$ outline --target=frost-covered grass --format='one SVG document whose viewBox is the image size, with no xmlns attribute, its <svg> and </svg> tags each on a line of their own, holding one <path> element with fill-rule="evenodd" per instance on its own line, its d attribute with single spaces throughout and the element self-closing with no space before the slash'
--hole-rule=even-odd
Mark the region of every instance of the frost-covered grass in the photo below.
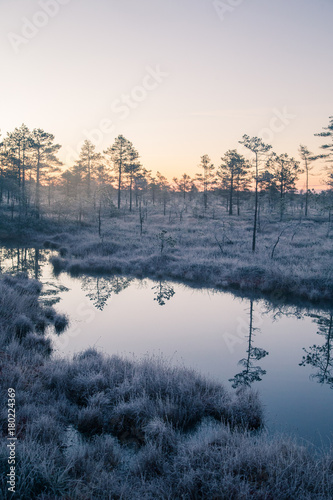
<svg viewBox="0 0 333 500">
<path fill-rule="evenodd" d="M 254 437 L 246 433 L 232 432 L 228 428 L 206 421 L 190 435 L 175 434 L 163 421 L 154 421 L 146 443 L 137 450 L 126 448 L 110 435 L 99 435 L 86 440 L 80 439 L 69 448 L 58 446 L 55 431 L 45 444 L 29 436 L 17 446 L 20 481 L 18 487 L 18 498 L 33 499 L 63 498 L 80 499 L 120 499 L 137 500 L 213 498 L 226 499 L 326 499 L 332 498 L 332 485 L 331 456 L 314 457 L 304 448 L 285 438 L 274 438 L 269 441 L 265 435 Z M 44 422 L 44 426 L 55 426 L 51 418 Z M 37 432 L 41 423 L 39 419 L 33 430 Z"/>
<path fill-rule="evenodd" d="M 260 427 L 262 422 L 261 408 L 256 397 L 251 393 L 240 393 L 233 397 L 220 385 L 209 381 L 188 369 L 167 366 L 161 359 L 149 358 L 134 362 L 115 356 L 106 358 L 94 350 L 90 350 L 74 357 L 73 361 L 57 361 L 55 365 L 49 365 L 44 382 L 46 387 L 61 396 L 65 394 L 69 403 L 77 407 L 77 425 L 82 434 L 92 435 L 105 432 L 113 434 L 125 443 L 129 441 L 141 444 L 145 441 L 145 428 L 152 421 L 157 419 L 168 423 L 172 428 L 183 432 L 192 429 L 206 417 L 211 417 L 231 426 L 255 429 Z"/>
<path fill-rule="evenodd" d="M 281 222 L 270 214 L 262 213 L 257 238 L 257 248 L 255 253 L 251 252 L 253 219 L 250 210 L 239 217 L 235 216 L 229 217 L 218 204 L 204 215 L 198 215 L 197 205 L 187 205 L 187 211 L 163 214 L 160 207 L 149 206 L 141 236 L 138 215 L 134 213 L 111 219 L 103 219 L 101 237 L 95 222 L 90 221 L 89 225 L 74 234 L 65 231 L 45 241 L 45 246 L 59 249 L 59 257 L 53 257 L 52 261 L 56 271 L 66 270 L 73 274 L 86 273 L 116 273 L 146 277 L 169 278 L 221 288 L 231 288 L 241 290 L 255 290 L 268 294 L 274 294 L 277 298 L 297 297 L 314 301 L 329 300 L 333 299 L 333 281 L 332 248 L 333 234 L 324 218 L 318 216 L 304 220 L 294 217 Z M 162 249 L 161 238 L 166 239 Z"/>
<path fill-rule="evenodd" d="M 172 366 L 159 358 L 127 359 L 117 356 L 107 357 L 93 349 L 78 354 L 71 360 L 61 360 L 51 357 L 44 344 L 47 340 L 38 327 L 42 320 L 53 326 L 57 317 L 54 309 L 42 307 L 38 299 L 41 285 L 23 276 L 16 277 L 0 276 L 1 392 L 6 402 L 8 386 L 16 390 L 16 468 L 17 484 L 15 498 L 43 500 L 60 498 L 83 499 L 219 499 L 330 499 L 333 494 L 333 451 L 316 455 L 285 437 L 271 437 L 262 432 L 263 416 L 257 394 L 250 390 L 229 393 L 222 385 L 208 380 L 190 369 Z M 0 449 L 0 498 L 12 498 L 7 489 L 6 476 L 8 472 L 7 423 L 7 405 L 2 404 L 0 415 L 1 442 Z"/>
<path fill-rule="evenodd" d="M 0 334 L 1 348 L 5 347 L 10 349 L 14 346 L 18 345 L 24 348 L 34 344 L 36 348 L 38 344 L 43 347 L 50 349 L 50 342 L 43 335 L 48 325 L 52 325 L 58 330 L 62 331 L 66 328 L 68 320 L 65 316 L 57 314 L 52 308 L 43 308 L 40 303 L 39 298 L 42 288 L 41 283 L 35 280 L 30 279 L 24 274 L 19 274 L 15 276 L 5 274 L 0 276 Z"/>
<path fill-rule="evenodd" d="M 333 277 L 332 254 L 333 226 L 325 214 L 313 205 L 308 218 L 303 218 L 303 208 L 292 201 L 281 222 L 277 211 L 264 202 L 260 210 L 257 237 L 256 252 L 252 253 L 253 209 L 251 198 L 243 203 L 240 216 L 229 216 L 219 197 L 211 196 L 208 209 L 204 212 L 200 194 L 185 202 L 175 195 L 169 201 L 164 215 L 163 205 L 147 200 L 142 208 L 140 220 L 138 207 L 134 207 L 131 214 L 125 206 L 121 211 L 104 209 L 99 226 L 96 207 L 87 208 L 80 222 L 69 216 L 64 219 L 54 217 L 51 213 L 31 227 L 27 224 L 21 231 L 21 244 L 27 245 L 39 243 L 58 251 L 58 257 L 53 257 L 53 263 L 56 271 L 67 270 L 73 274 L 86 273 L 105 273 L 180 280 L 212 287 L 237 289 L 275 295 L 278 299 L 291 298 L 305 299 L 316 302 L 333 299 Z M 8 215 L 4 214 L 7 226 L 11 226 Z"/>
</svg>

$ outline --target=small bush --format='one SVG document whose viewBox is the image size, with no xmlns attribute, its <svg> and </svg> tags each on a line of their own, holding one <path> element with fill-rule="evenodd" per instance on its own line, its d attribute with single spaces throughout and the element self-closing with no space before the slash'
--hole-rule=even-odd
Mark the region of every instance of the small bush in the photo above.
<svg viewBox="0 0 333 500">
<path fill-rule="evenodd" d="M 26 336 L 22 342 L 22 346 L 28 350 L 37 352 L 47 357 L 52 353 L 52 345 L 51 340 L 40 335 L 36 335 L 31 333 Z"/>
<path fill-rule="evenodd" d="M 54 321 L 54 325 L 56 333 L 59 334 L 63 333 L 67 327 L 69 322 L 67 316 L 58 314 L 56 314 L 53 321 Z"/>
<path fill-rule="evenodd" d="M 45 333 L 48 323 L 47 319 L 44 317 L 38 317 L 36 321 L 35 322 L 35 327 L 36 331 L 42 334 Z"/>
<path fill-rule="evenodd" d="M 65 269 L 66 265 L 65 261 L 62 259 L 58 257 L 52 257 L 51 256 L 50 261 L 53 267 L 55 274 L 58 274 Z"/>
<path fill-rule="evenodd" d="M 88 436 L 92 436 L 96 434 L 102 434 L 104 426 L 103 418 L 101 414 L 100 408 L 96 407 L 87 407 L 79 411 L 78 418 L 77 428 L 79 432 Z"/>
<path fill-rule="evenodd" d="M 44 310 L 44 314 L 47 319 L 53 322 L 55 318 L 56 314 L 55 310 L 51 307 L 46 307 Z"/>
<path fill-rule="evenodd" d="M 29 432 L 33 440 L 45 445 L 52 443 L 56 446 L 59 446 L 61 443 L 61 437 L 63 433 L 63 430 L 58 421 L 52 415 L 48 414 L 42 414 L 30 422 L 29 423 Z"/>
<path fill-rule="evenodd" d="M 22 339 L 29 333 L 33 332 L 34 328 L 32 321 L 26 316 L 22 314 L 14 321 L 14 325 L 15 333 L 16 337 L 21 340 Z"/>
<path fill-rule="evenodd" d="M 62 247 L 59 249 L 59 253 L 61 257 L 65 257 L 68 253 L 68 249 L 66 247 Z"/>
</svg>

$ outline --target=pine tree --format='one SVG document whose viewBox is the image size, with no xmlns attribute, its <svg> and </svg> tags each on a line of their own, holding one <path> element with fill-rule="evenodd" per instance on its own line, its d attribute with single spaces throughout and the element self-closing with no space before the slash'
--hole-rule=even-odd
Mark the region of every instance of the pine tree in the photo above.
<svg viewBox="0 0 333 500">
<path fill-rule="evenodd" d="M 96 147 L 91 141 L 85 140 L 80 152 L 79 159 L 76 164 L 76 170 L 80 173 L 80 177 L 86 182 L 87 190 L 87 198 L 90 199 L 91 195 L 91 185 L 94 175 L 99 164 L 101 158 L 101 154 L 96 152 Z"/>
<path fill-rule="evenodd" d="M 296 188 L 295 184 L 298 179 L 298 175 L 300 171 L 300 167 L 299 163 L 292 157 L 290 157 L 286 154 L 277 155 L 276 153 L 273 153 L 267 163 L 267 165 L 274 177 L 274 181 L 280 194 L 280 220 L 282 220 L 285 208 L 285 197 L 286 193 L 295 191 Z"/>
<path fill-rule="evenodd" d="M 176 185 L 176 189 L 180 191 L 182 194 L 185 202 L 186 196 L 186 194 L 190 191 L 192 183 L 191 177 L 185 173 L 179 179 L 175 177 L 173 179 L 174 184 Z"/>
<path fill-rule="evenodd" d="M 166 177 L 164 176 L 159 172 L 157 172 L 156 176 L 156 180 L 160 197 L 163 204 L 163 214 L 166 215 L 166 208 L 169 197 L 169 189 L 170 187 Z"/>
<path fill-rule="evenodd" d="M 259 166 L 261 158 L 273 147 L 264 143 L 261 138 L 255 137 L 250 138 L 248 135 L 243 135 L 243 140 L 238 142 L 255 154 L 255 206 L 254 221 L 253 232 L 252 247 L 252 251 L 255 252 L 256 244 L 257 221 L 258 219 L 258 194 L 259 172 Z"/>
<path fill-rule="evenodd" d="M 7 165 L 12 171 L 12 175 L 16 180 L 20 207 L 26 204 L 26 173 L 29 168 L 31 168 L 31 154 L 33 143 L 31 133 L 26 125 L 22 124 L 20 128 L 15 128 L 13 132 L 8 133 L 5 141 L 5 145 L 7 153 Z"/>
<path fill-rule="evenodd" d="M 328 138 L 327 142 L 319 147 L 327 153 L 318 156 L 317 158 L 326 158 L 329 165 L 325 167 L 326 177 L 325 181 L 327 186 L 332 189 L 333 187 L 333 116 L 329 117 L 329 122 L 328 126 L 323 128 L 324 132 L 318 133 L 314 135 L 316 136 Z"/>
<path fill-rule="evenodd" d="M 199 166 L 203 171 L 203 173 L 196 174 L 196 178 L 203 190 L 204 198 L 204 208 L 206 211 L 208 204 L 208 193 L 214 184 L 215 182 L 215 177 L 214 172 L 215 168 L 211 161 L 210 157 L 206 154 L 207 155 L 202 156 Z"/>
<path fill-rule="evenodd" d="M 121 206 L 121 192 L 123 184 L 123 175 L 129 160 L 130 143 L 123 135 L 119 135 L 116 139 L 113 145 L 103 152 L 107 157 L 108 162 L 112 164 L 113 170 L 117 173 L 118 181 L 117 179 L 118 189 L 118 210 Z"/>
<path fill-rule="evenodd" d="M 246 176 L 248 164 L 243 156 L 239 154 L 236 150 L 228 150 L 222 158 L 221 157 L 222 163 L 218 169 L 217 175 L 221 181 L 222 186 L 229 192 L 229 215 L 233 215 L 233 203 L 235 189 L 237 191 L 238 195 L 237 205 L 239 214 L 239 190 L 242 182 Z"/>
<path fill-rule="evenodd" d="M 124 165 L 124 171 L 127 175 L 129 180 L 130 202 L 130 213 L 132 210 L 132 201 L 133 187 L 135 179 L 141 169 L 141 165 L 139 161 L 139 154 L 136 150 L 131 142 L 129 142 L 128 145 L 127 160 Z"/>
<path fill-rule="evenodd" d="M 36 215 L 38 219 L 40 215 L 40 193 L 41 179 L 51 169 L 61 165 L 62 164 L 56 155 L 61 147 L 59 144 L 54 144 L 55 136 L 49 133 L 48 133 L 41 129 L 34 129 L 32 133 L 32 146 L 35 152 L 35 156 L 36 188 L 36 196 L 35 200 L 36 208 Z"/>
<path fill-rule="evenodd" d="M 306 175 L 306 183 L 305 204 L 305 217 L 309 216 L 308 215 L 308 205 L 309 185 L 309 172 L 313 169 L 312 162 L 316 160 L 316 157 L 314 157 L 313 153 L 310 152 L 306 146 L 302 145 L 300 145 L 299 150 L 300 156 L 304 163 L 304 167 Z"/>
</svg>

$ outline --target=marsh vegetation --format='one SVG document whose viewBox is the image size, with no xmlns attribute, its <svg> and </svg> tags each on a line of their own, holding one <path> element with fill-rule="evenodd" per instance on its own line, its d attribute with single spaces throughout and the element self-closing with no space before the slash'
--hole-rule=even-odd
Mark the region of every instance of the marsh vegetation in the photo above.
<svg viewBox="0 0 333 500">
<path fill-rule="evenodd" d="M 186 174 L 170 182 L 160 173 L 154 176 L 142 166 L 133 144 L 120 135 L 103 154 L 86 140 L 76 164 L 62 172 L 54 136 L 38 129 L 31 132 L 24 124 L 1 142 L 0 209 L 0 237 L 6 248 L 1 255 L 0 346 L 2 392 L 13 386 L 17 394 L 17 493 L 20 498 L 126 499 L 145 498 L 330 498 L 333 493 L 332 452 L 327 450 L 315 453 L 292 438 L 270 435 L 265 431 L 263 406 L 252 386 L 267 373 L 261 366 L 270 352 L 256 344 L 255 299 L 271 301 L 276 316 L 286 303 L 298 307 L 302 299 L 312 306 L 311 319 L 316 322 L 323 342 L 305 347 L 299 365 L 314 368 L 314 376 L 321 385 L 332 386 L 332 324 L 331 303 L 333 296 L 332 251 L 332 173 L 330 163 L 324 176 L 327 190 L 298 192 L 295 184 L 303 167 L 308 177 L 312 164 L 320 158 L 301 146 L 301 163 L 285 154 L 278 155 L 259 139 L 243 136 L 241 143 L 254 157 L 248 159 L 236 150 L 227 151 L 216 169 L 207 154 L 201 158 L 199 175 L 192 179 Z M 81 278 L 83 291 L 96 309 L 103 312 L 110 296 L 128 288 L 134 278 L 153 278 L 152 299 L 159 308 L 174 298 L 173 281 L 235 292 L 249 301 L 249 324 L 239 371 L 230 378 L 233 390 L 192 370 L 152 355 L 135 359 L 117 355 L 107 355 L 94 348 L 85 349 L 69 359 L 55 356 L 50 333 L 62 335 L 70 318 L 58 311 L 58 294 L 65 291 L 65 285 L 49 283 L 41 287 L 41 263 L 49 258 L 55 277 L 64 272 Z M 6 412 L 1 408 L 1 492 L 7 498 Z M 3 260 L 12 259 L 13 269 L 5 268 Z M 324 134 L 332 139 L 332 121 Z M 9 247 L 9 242 L 18 244 L 14 250 Z M 332 145 L 324 145 L 331 155 Z"/>
</svg>

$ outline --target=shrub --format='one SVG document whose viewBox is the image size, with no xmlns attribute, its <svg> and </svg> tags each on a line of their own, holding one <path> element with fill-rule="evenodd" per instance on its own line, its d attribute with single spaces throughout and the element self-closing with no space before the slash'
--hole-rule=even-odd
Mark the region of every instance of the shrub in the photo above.
<svg viewBox="0 0 333 500">
<path fill-rule="evenodd" d="M 37 352 L 47 357 L 52 353 L 52 344 L 50 338 L 45 338 L 42 336 L 31 333 L 26 336 L 22 342 L 23 347 L 28 350 Z"/>
<path fill-rule="evenodd" d="M 68 325 L 68 321 L 69 323 L 67 316 L 65 315 L 56 314 L 53 319 L 54 323 L 55 330 L 57 334 L 60 334 L 64 332 Z"/>
<path fill-rule="evenodd" d="M 101 414 L 100 408 L 96 407 L 88 407 L 80 410 L 78 415 L 78 419 L 77 428 L 80 433 L 90 436 L 97 434 L 101 434 L 103 431 L 104 424 L 102 415 Z"/>
<path fill-rule="evenodd" d="M 59 249 L 59 253 L 61 257 L 65 257 L 68 253 L 68 249 L 66 247 L 62 247 Z"/>
<path fill-rule="evenodd" d="M 34 327 L 32 322 L 28 317 L 23 314 L 22 314 L 18 316 L 14 322 L 14 326 L 15 332 L 16 337 L 21 340 L 22 339 L 29 333 L 33 331 Z"/>
</svg>

